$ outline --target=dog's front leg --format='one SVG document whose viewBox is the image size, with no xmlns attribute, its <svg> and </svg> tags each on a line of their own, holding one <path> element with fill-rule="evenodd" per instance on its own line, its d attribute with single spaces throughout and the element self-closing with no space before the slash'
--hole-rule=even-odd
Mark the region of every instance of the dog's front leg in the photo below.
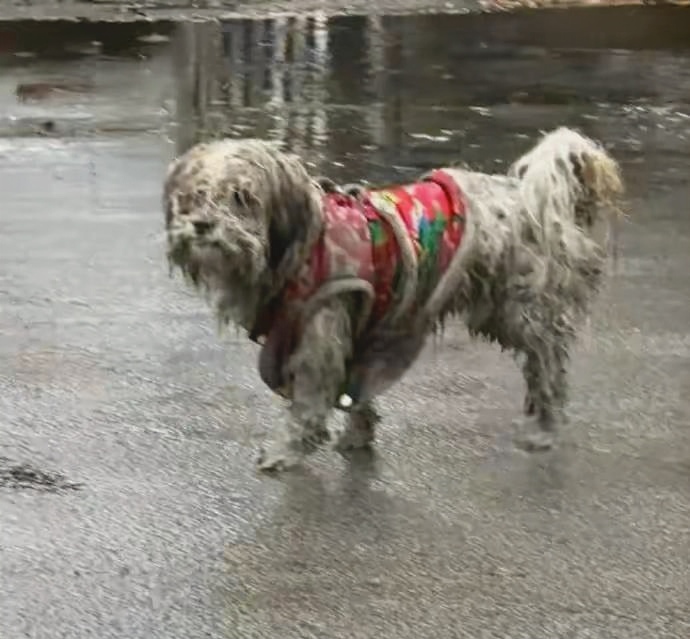
<svg viewBox="0 0 690 639">
<path fill-rule="evenodd" d="M 374 442 L 376 424 L 380 421 L 380 417 L 374 407 L 373 402 L 366 402 L 353 408 L 348 415 L 345 427 L 340 435 L 336 444 L 336 449 L 341 453 L 369 447 Z"/>
<path fill-rule="evenodd" d="M 258 464 L 262 471 L 282 471 L 299 464 L 306 455 L 312 452 L 330 438 L 326 423 L 329 414 L 346 379 L 346 365 L 352 350 L 351 322 L 348 306 L 345 299 L 333 298 L 314 313 L 306 324 L 298 345 L 288 363 L 288 374 L 292 382 L 292 399 L 288 415 L 285 422 L 269 445 L 261 453 Z"/>
</svg>

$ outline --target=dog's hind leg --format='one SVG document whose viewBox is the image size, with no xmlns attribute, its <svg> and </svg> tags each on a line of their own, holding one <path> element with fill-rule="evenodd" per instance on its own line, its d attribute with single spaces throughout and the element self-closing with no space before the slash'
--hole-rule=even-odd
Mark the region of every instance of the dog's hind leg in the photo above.
<svg viewBox="0 0 690 639">
<path fill-rule="evenodd" d="M 369 447 L 374 442 L 376 424 L 380 421 L 380 417 L 374 407 L 373 402 L 367 402 L 353 408 L 349 414 L 345 426 L 336 443 L 336 449 L 341 452 L 345 452 Z"/>
<path fill-rule="evenodd" d="M 330 438 L 326 423 L 328 416 L 345 381 L 346 367 L 352 348 L 351 322 L 348 307 L 344 299 L 334 298 L 313 314 L 305 326 L 297 348 L 290 358 L 287 372 L 292 382 L 292 399 L 288 416 L 274 438 L 261 452 L 258 462 L 259 468 L 264 471 L 282 471 L 299 464 L 306 455 L 313 452 Z"/>
<path fill-rule="evenodd" d="M 540 348 L 527 350 L 523 373 L 527 388 L 524 404 L 524 410 L 525 416 L 515 442 L 519 447 L 529 451 L 546 450 L 552 448 L 561 412 L 559 409 L 561 402 L 559 391 L 565 392 L 565 379 L 561 388 L 557 389 L 557 379 L 554 373 L 562 374 L 563 368 L 557 360 L 555 349 L 550 346 L 546 340 L 541 341 Z"/>
<path fill-rule="evenodd" d="M 552 382 L 555 417 L 556 421 L 565 424 L 568 420 L 565 408 L 568 401 L 568 374 L 567 367 L 569 359 L 569 347 L 570 341 L 565 338 L 554 345 L 553 352 L 554 362 L 553 377 Z"/>
</svg>

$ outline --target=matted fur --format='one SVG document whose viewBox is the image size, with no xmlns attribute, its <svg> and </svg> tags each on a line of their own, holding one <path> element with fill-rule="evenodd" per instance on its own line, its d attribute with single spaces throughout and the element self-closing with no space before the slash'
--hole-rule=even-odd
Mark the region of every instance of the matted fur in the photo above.
<svg viewBox="0 0 690 639">
<path fill-rule="evenodd" d="M 166 176 L 163 199 L 170 266 L 179 268 L 194 286 L 211 295 L 220 323 L 233 322 L 248 329 L 255 319 L 258 307 L 283 287 L 286 281 L 299 269 L 307 251 L 322 229 L 321 199 L 322 191 L 309 175 L 298 157 L 279 152 L 270 144 L 252 139 L 240 141 L 222 140 L 196 145 L 171 163 Z"/>
<path fill-rule="evenodd" d="M 268 471 L 290 467 L 330 436 L 325 425 L 350 366 L 358 365 L 366 382 L 358 403 L 351 408 L 348 424 L 337 443 L 341 450 L 369 445 L 377 418 L 373 398 L 403 374 L 418 356 L 427 335 L 448 316 L 462 317 L 472 334 L 485 336 L 521 357 L 527 389 L 524 405 L 525 423 L 517 441 L 527 449 L 547 448 L 561 420 L 567 396 L 566 369 L 569 349 L 602 281 L 611 226 L 618 213 L 616 202 L 623 190 L 618 164 L 597 143 L 570 129 L 560 128 L 547 134 L 511 166 L 507 175 L 492 175 L 455 168 L 445 168 L 467 198 L 467 225 L 464 240 L 429 299 L 410 307 L 420 309 L 376 328 L 366 340 L 355 339 L 360 308 L 349 295 L 319 296 L 318 308 L 312 309 L 286 371 L 294 382 L 287 421 L 260 456 L 260 467 Z M 311 179 L 299 160 L 257 140 L 224 141 L 198 145 L 171 164 L 164 190 L 169 259 L 197 286 L 211 293 L 220 322 L 233 321 L 249 331 L 261 307 L 284 286 L 286 279 L 295 274 L 322 229 L 323 184 Z"/>
</svg>

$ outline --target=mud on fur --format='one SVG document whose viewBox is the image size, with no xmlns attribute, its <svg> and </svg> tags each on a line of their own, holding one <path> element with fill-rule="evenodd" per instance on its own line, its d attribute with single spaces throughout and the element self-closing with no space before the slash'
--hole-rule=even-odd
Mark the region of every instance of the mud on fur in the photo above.
<svg viewBox="0 0 690 639">
<path fill-rule="evenodd" d="M 208 297 L 221 324 L 233 323 L 256 337 L 267 308 L 290 320 L 277 340 L 282 327 L 270 326 L 260 362 L 272 358 L 288 404 L 285 419 L 260 453 L 259 467 L 267 471 L 288 469 L 331 438 L 326 422 L 333 408 L 347 408 L 348 422 L 335 443 L 340 451 L 372 445 L 379 416 L 374 405 L 376 396 L 398 380 L 417 358 L 427 338 L 441 321 L 455 317 L 464 321 L 471 334 L 490 339 L 520 357 L 526 386 L 523 423 L 515 442 L 529 450 L 549 448 L 565 416 L 569 351 L 600 287 L 623 186 L 618 164 L 598 143 L 564 126 L 547 134 L 512 164 L 505 176 L 454 168 L 441 169 L 461 191 L 466 214 L 463 240 L 431 290 L 420 286 L 402 218 L 382 210 L 381 219 L 392 227 L 398 240 L 406 288 L 397 310 L 373 325 L 366 322 L 368 286 L 343 286 L 329 280 L 299 308 L 283 308 L 284 291 L 300 277 L 329 222 L 327 198 L 340 189 L 333 183 L 312 178 L 298 158 L 260 140 L 224 140 L 196 145 L 170 164 L 164 187 L 164 206 L 169 262 Z M 359 375 L 359 389 L 350 406 L 338 401 L 354 370 Z M 343 197 L 374 198 L 377 191 L 362 190 Z"/>
</svg>

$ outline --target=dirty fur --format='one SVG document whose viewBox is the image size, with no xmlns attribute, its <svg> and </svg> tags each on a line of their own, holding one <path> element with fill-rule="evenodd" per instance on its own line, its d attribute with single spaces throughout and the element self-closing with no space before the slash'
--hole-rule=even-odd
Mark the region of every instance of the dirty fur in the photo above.
<svg viewBox="0 0 690 639">
<path fill-rule="evenodd" d="M 342 451 L 371 445 L 379 418 L 373 399 L 402 376 L 418 356 L 428 335 L 450 316 L 463 319 L 471 334 L 492 340 L 521 359 L 525 382 L 524 419 L 515 443 L 529 450 L 548 448 L 565 416 L 568 356 L 576 334 L 602 282 L 611 230 L 619 213 L 617 202 L 623 190 L 619 167 L 599 144 L 563 126 L 549 133 L 512 165 L 506 175 L 490 175 L 460 168 L 443 168 L 456 182 L 466 198 L 467 218 L 465 236 L 447 271 L 427 299 L 418 298 L 415 288 L 408 286 L 401 308 L 386 324 L 360 335 L 362 306 L 348 293 L 320 296 L 305 321 L 298 345 L 286 363 L 292 386 L 287 416 L 260 454 L 259 467 L 267 471 L 288 469 L 330 438 L 326 423 L 349 369 L 357 368 L 365 381 L 359 401 L 349 411 L 348 422 L 335 445 Z M 322 197 L 334 184 L 312 179 L 299 159 L 258 140 L 225 140 L 197 145 L 171 164 L 164 186 L 164 204 L 170 266 L 180 269 L 192 284 L 207 295 L 221 324 L 231 323 L 250 331 L 264 303 L 281 292 L 287 281 L 296 274 L 323 227 Z"/>
</svg>

